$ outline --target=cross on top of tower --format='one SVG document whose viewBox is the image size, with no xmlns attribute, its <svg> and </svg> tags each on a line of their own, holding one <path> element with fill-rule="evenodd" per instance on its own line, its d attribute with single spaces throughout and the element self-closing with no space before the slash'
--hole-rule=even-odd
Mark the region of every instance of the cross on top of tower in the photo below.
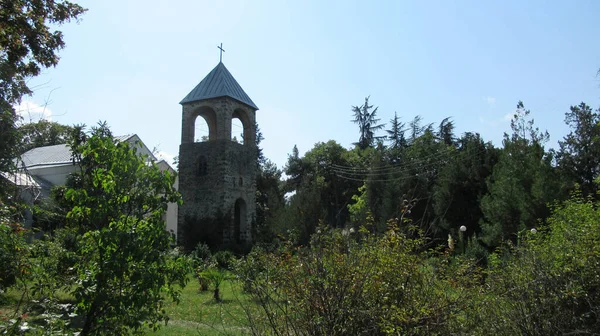
<svg viewBox="0 0 600 336">
<path fill-rule="evenodd" d="M 220 62 L 222 62 L 222 53 L 226 51 L 222 48 L 222 42 L 219 47 L 218 45 L 217 48 L 220 49 Z"/>
</svg>

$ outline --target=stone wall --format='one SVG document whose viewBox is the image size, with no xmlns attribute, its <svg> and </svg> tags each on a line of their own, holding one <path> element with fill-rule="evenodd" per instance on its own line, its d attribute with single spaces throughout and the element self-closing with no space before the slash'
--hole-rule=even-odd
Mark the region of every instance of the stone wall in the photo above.
<svg viewBox="0 0 600 336">
<path fill-rule="evenodd" d="M 219 98 L 184 105 L 182 123 L 182 142 L 179 154 L 179 191 L 182 195 L 183 202 L 178 211 L 178 243 L 183 244 L 204 239 L 209 236 L 220 236 L 222 245 L 238 241 L 234 235 L 235 204 L 240 198 L 245 204 L 245 214 L 240 222 L 240 240 L 245 243 L 251 243 L 252 223 L 255 217 L 256 169 L 257 150 L 254 140 L 254 111 L 246 106 L 230 98 Z M 193 143 L 193 130 L 195 118 L 207 113 L 212 114 L 213 122 L 207 122 L 210 127 L 214 127 L 210 141 Z M 249 128 L 245 134 L 245 145 L 231 141 L 231 116 L 239 117 L 245 128 Z M 217 246 L 218 242 L 209 242 Z"/>
</svg>

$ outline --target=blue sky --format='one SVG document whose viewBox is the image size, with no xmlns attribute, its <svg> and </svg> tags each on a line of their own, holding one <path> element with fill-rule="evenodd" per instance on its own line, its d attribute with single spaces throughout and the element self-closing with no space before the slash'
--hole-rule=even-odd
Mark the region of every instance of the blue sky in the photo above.
<svg viewBox="0 0 600 336">
<path fill-rule="evenodd" d="M 37 89 L 32 97 L 26 97 L 22 107 L 36 118 L 37 106 L 46 105 L 45 116 L 64 124 L 84 123 L 90 126 L 105 119 L 116 134 L 137 133 L 150 148 L 157 146 L 167 157 L 177 155 L 181 134 L 181 107 L 178 103 L 219 61 L 218 43 L 224 43 L 223 62 L 259 108 L 257 119 L 265 138 L 263 145 L 266 156 L 282 167 L 295 143 L 303 154 L 317 142 L 333 139 L 348 147 L 359 138 L 357 126 L 351 123 L 351 106 L 363 104 L 365 96 L 371 96 L 370 102 L 379 108 L 379 116 L 387 123 L 396 111 L 406 123 L 418 114 L 429 124 L 452 116 L 458 134 L 468 131 L 480 133 L 484 139 L 500 147 L 503 133 L 509 130 L 509 119 L 518 101 L 523 100 L 539 127 L 550 131 L 552 148 L 569 131 L 562 121 L 570 106 L 584 101 L 596 109 L 600 106 L 600 77 L 595 76 L 600 66 L 600 27 L 597 22 L 600 5 L 599 1 L 288 1 L 106 1 L 77 1 L 89 10 L 79 24 L 71 23 L 62 27 L 67 47 L 62 51 L 59 65 L 30 82 Z"/>
</svg>

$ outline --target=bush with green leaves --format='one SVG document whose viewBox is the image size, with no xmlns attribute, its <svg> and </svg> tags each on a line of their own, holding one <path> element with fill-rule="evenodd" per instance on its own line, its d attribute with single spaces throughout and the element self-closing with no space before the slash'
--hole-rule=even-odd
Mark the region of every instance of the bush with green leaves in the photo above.
<svg viewBox="0 0 600 336">
<path fill-rule="evenodd" d="M 28 250 L 24 236 L 25 230 L 23 227 L 14 221 L 13 217 L 16 211 L 16 207 L 10 207 L 0 202 L 0 294 L 9 287 L 15 284 L 20 277 L 29 271 L 27 258 L 28 254 Z"/>
<path fill-rule="evenodd" d="M 194 267 L 197 268 L 199 267 L 206 268 L 212 264 L 214 259 L 209 246 L 205 243 L 199 242 L 194 250 L 189 254 L 194 263 Z"/>
<path fill-rule="evenodd" d="M 206 270 L 199 274 L 199 279 L 204 279 L 208 281 L 208 283 L 212 284 L 214 289 L 213 292 L 213 297 L 216 302 L 221 302 L 222 298 L 220 294 L 220 287 L 223 282 L 228 279 L 226 271 L 222 269 L 213 267 Z"/>
<path fill-rule="evenodd" d="M 250 255 L 243 260 L 252 265 L 238 266 L 238 276 L 249 283 L 249 292 L 262 308 L 262 313 L 249 316 L 253 334 L 344 335 L 423 334 L 447 334 L 450 324 L 463 308 L 465 295 L 452 285 L 472 276 L 467 270 L 455 277 L 440 277 L 441 269 L 449 269 L 448 254 L 441 254 L 436 266 L 428 264 L 429 253 L 423 253 L 424 242 L 413 229 L 399 230 L 396 222 L 390 222 L 390 228 L 382 235 L 373 235 L 363 228 L 358 232 L 329 229 L 323 225 L 311 239 L 310 246 L 298 247 L 288 244 L 275 253 L 259 253 Z"/>
<path fill-rule="evenodd" d="M 219 251 L 214 254 L 214 258 L 216 262 L 218 267 L 222 269 L 231 269 L 234 259 L 235 261 L 235 257 L 234 255 L 231 251 L 227 250 L 221 250 L 223 251 Z"/>
<path fill-rule="evenodd" d="M 154 163 L 150 162 L 126 142 L 116 142 L 106 124 L 93 129 L 89 138 L 83 133 L 74 136 L 71 147 L 79 167 L 78 172 L 71 177 L 64 195 L 64 200 L 69 209 L 67 216 L 67 226 L 75 229 L 79 232 L 77 253 L 81 258 L 74 268 L 77 278 L 73 291 L 77 304 L 77 313 L 84 317 L 84 324 L 80 335 L 141 333 L 145 326 L 155 329 L 168 318 L 163 308 L 166 297 L 178 301 L 180 286 L 185 285 L 188 268 L 184 257 L 170 257 L 171 235 L 166 231 L 163 216 L 169 202 L 180 202 L 180 196 L 173 187 L 174 177 L 167 171 L 163 172 Z"/>
<path fill-rule="evenodd" d="M 600 334 L 600 208 L 590 200 L 575 195 L 572 199 L 555 209 L 553 214 L 548 220 L 548 226 L 521 232 L 519 246 L 505 247 L 490 257 L 488 276 L 486 282 L 487 291 L 474 306 L 471 316 L 473 323 L 470 328 L 477 333 L 489 333 L 503 335 L 522 334 L 533 335 L 584 334 Z"/>
</svg>

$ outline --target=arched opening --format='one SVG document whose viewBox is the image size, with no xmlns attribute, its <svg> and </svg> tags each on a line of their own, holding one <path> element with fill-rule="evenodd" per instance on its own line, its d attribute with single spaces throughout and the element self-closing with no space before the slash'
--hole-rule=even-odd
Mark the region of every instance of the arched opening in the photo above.
<svg viewBox="0 0 600 336">
<path fill-rule="evenodd" d="M 236 200 L 234 208 L 234 236 L 233 238 L 237 244 L 242 243 L 242 233 L 246 228 L 246 202 L 240 198 Z"/>
<path fill-rule="evenodd" d="M 249 144 L 252 140 L 252 132 L 253 126 L 247 114 L 247 112 L 241 109 L 236 109 L 232 115 L 231 121 L 232 121 L 231 129 L 232 141 L 237 140 L 238 143 L 243 144 Z"/>
<path fill-rule="evenodd" d="M 232 118 L 231 127 L 231 139 L 232 141 L 240 144 L 244 144 L 244 135 L 243 131 L 244 129 L 243 124 L 239 118 Z"/>
<path fill-rule="evenodd" d="M 199 108 L 194 121 L 194 126 L 192 134 L 193 136 L 194 142 L 200 142 L 211 141 L 216 139 L 216 116 L 215 111 L 208 107 Z"/>
<path fill-rule="evenodd" d="M 197 117 L 195 122 L 194 129 L 194 142 L 205 142 L 209 140 L 209 128 L 207 123 L 205 119 L 201 117 Z"/>
</svg>

